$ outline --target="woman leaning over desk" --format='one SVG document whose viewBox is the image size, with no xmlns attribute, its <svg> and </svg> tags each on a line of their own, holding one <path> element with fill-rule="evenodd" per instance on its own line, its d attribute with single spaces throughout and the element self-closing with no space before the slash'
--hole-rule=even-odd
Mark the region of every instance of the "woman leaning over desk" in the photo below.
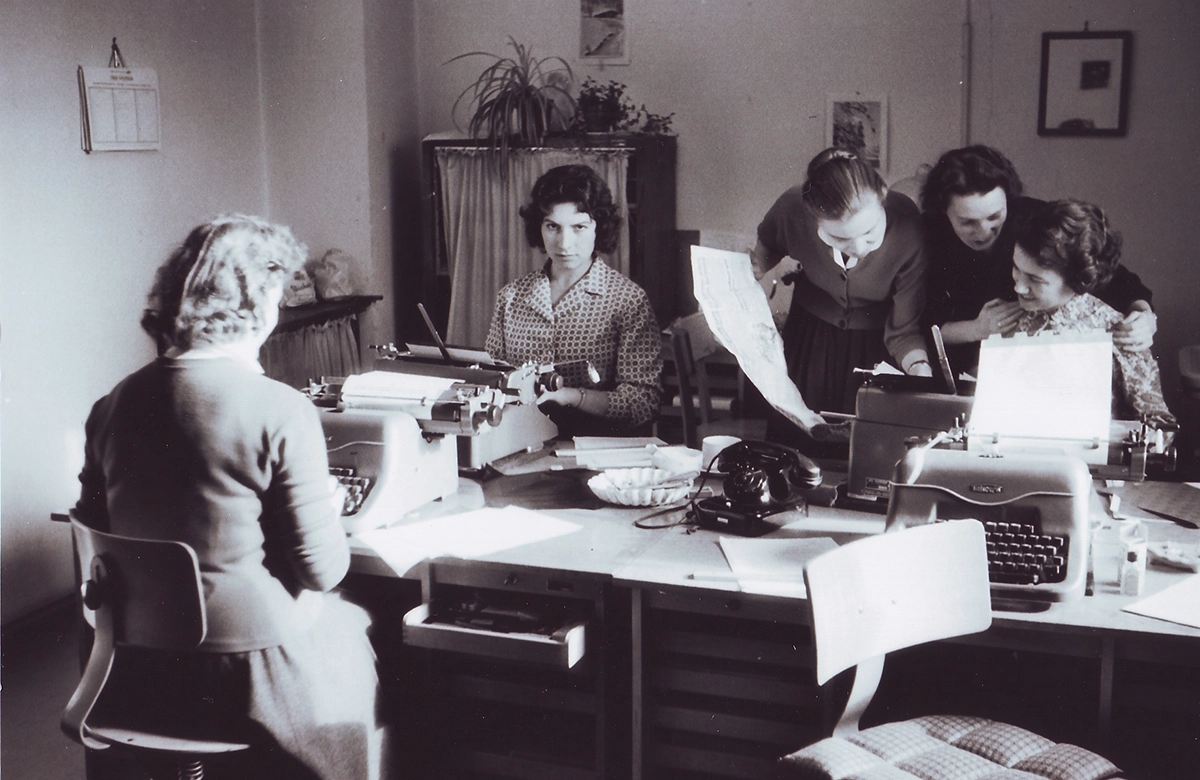
<svg viewBox="0 0 1200 780">
<path fill-rule="evenodd" d="M 1106 216 L 1098 206 L 1075 200 L 1063 200 L 1040 205 L 1016 226 L 1012 273 L 1020 310 L 1014 331 L 1031 335 L 1043 333 L 1113 331 L 1123 321 L 1120 313 L 1090 292 L 1108 282 L 1119 263 L 1121 239 L 1110 227 Z M 1176 421 L 1164 402 L 1158 366 L 1151 352 L 1119 345 L 1114 338 L 1114 418 L 1135 420 L 1145 414 L 1159 427 L 1173 427 Z"/>
<path fill-rule="evenodd" d="M 657 413 L 662 369 L 661 340 L 655 318 L 644 289 L 608 266 L 600 255 L 615 250 L 622 221 L 607 185 L 593 169 L 584 165 L 567 165 L 550 169 L 535 182 L 529 203 L 520 209 L 529 246 L 544 251 L 548 259 L 540 270 L 508 284 L 499 292 L 485 348 L 492 357 L 518 366 L 530 362 L 556 365 L 566 387 L 543 393 L 538 402 L 565 435 L 627 435 L 642 431 Z"/>
<path fill-rule="evenodd" d="M 159 358 L 130 375 L 94 405 L 89 417 L 77 517 L 92 528 L 132 537 L 186 542 L 198 555 L 207 607 L 207 635 L 196 651 L 182 653 L 118 648 L 112 688 L 128 695 L 100 707 L 139 701 L 168 722 L 188 711 L 223 725 L 235 724 L 254 746 L 238 776 L 265 778 L 370 778 L 380 776 L 382 734 L 375 718 L 378 683 L 366 612 L 330 593 L 348 571 L 349 549 L 335 504 L 320 421 L 313 405 L 300 392 L 263 376 L 257 353 L 277 322 L 284 284 L 306 257 L 288 228 L 233 214 L 199 225 L 158 271 L 142 327 L 167 349 Z"/>
<path fill-rule="evenodd" d="M 940 326 L 955 373 L 977 371 L 979 342 L 991 335 L 1010 332 L 1022 309 L 1013 299 L 1011 277 L 1016 224 L 1043 205 L 1044 201 L 1022 196 L 1023 184 L 1012 163 L 1000 152 L 983 144 L 947 151 L 929 172 L 921 193 L 930 263 L 924 324 Z M 1137 351 L 1150 349 L 1157 322 L 1150 305 L 1151 293 L 1134 273 L 1119 264 L 1109 280 L 1090 292 L 1125 315 L 1114 329 L 1114 339 L 1119 347 Z"/>
<path fill-rule="evenodd" d="M 758 226 L 758 243 L 751 259 L 758 277 L 788 256 L 799 263 L 791 307 L 782 334 L 789 373 L 811 410 L 853 413 L 858 382 L 852 372 L 889 359 L 909 374 L 931 376 L 931 370 L 919 323 L 924 297 L 926 257 L 916 206 L 903 194 L 891 192 L 875 169 L 850 151 L 831 147 L 810 161 L 805 182 L 781 195 Z M 806 446 L 807 434 L 777 415 L 772 417 L 768 437 Z M 810 429 L 822 422 L 816 415 Z"/>
</svg>

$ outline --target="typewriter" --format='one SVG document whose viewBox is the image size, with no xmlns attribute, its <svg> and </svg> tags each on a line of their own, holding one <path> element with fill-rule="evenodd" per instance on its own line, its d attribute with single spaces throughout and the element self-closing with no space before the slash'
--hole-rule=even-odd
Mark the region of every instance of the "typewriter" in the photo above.
<svg viewBox="0 0 1200 780">
<path fill-rule="evenodd" d="M 1053 453 L 993 457 L 959 449 L 916 448 L 909 450 L 897 466 L 890 497 L 886 525 L 888 530 L 948 520 L 974 519 L 982 523 L 986 533 L 993 606 L 998 609 L 1038 611 L 1055 602 L 1075 600 L 1083 596 L 1086 585 L 1090 545 L 1089 504 L 1093 487 L 1087 464 L 1077 457 Z"/>
</svg>

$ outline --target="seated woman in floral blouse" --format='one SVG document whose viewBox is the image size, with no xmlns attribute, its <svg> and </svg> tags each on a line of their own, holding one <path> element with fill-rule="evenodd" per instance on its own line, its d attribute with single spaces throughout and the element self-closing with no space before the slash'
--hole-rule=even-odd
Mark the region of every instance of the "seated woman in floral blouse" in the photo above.
<svg viewBox="0 0 1200 780">
<path fill-rule="evenodd" d="M 1121 239 L 1110 227 L 1105 214 L 1098 206 L 1076 200 L 1059 200 L 1039 207 L 1018 229 L 1013 260 L 1015 291 L 1023 311 L 1015 331 L 1033 335 L 1043 332 L 1069 332 L 1112 331 L 1123 315 L 1090 293 L 1110 280 L 1119 263 Z M 1175 421 L 1164 400 L 1157 363 L 1149 350 L 1136 351 L 1114 345 L 1114 416 L 1119 419 L 1135 419 L 1145 414 L 1159 424 L 1174 425 Z"/>
</svg>

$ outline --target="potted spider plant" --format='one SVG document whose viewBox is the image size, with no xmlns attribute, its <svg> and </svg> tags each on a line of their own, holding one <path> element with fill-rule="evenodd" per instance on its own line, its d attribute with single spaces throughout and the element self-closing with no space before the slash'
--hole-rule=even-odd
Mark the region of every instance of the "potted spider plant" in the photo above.
<svg viewBox="0 0 1200 780">
<path fill-rule="evenodd" d="M 513 52 L 512 57 L 479 51 L 465 53 L 448 60 L 446 64 L 471 57 L 487 57 L 492 61 L 459 95 L 452 109 L 452 116 L 456 115 L 459 105 L 465 100 L 473 107 L 467 130 L 472 137 L 486 140 L 488 147 L 499 151 L 501 160 L 506 159 L 510 146 L 540 146 L 554 126 L 565 128 L 575 113 L 575 104 L 569 90 L 574 78 L 569 64 L 560 57 L 552 56 L 539 59 L 533 55 L 531 49 L 518 43 L 511 35 L 508 40 Z"/>
</svg>

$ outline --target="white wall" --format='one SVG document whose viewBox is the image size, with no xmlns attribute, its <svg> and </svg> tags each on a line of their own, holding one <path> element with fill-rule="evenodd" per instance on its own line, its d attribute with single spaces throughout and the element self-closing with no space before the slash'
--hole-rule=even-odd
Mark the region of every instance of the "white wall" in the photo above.
<svg viewBox="0 0 1200 780">
<path fill-rule="evenodd" d="M 0 33 L 0 232 L 3 389 L 2 516 L 0 534 L 3 621 L 70 591 L 72 580 L 69 528 L 48 522 L 50 511 L 66 511 L 78 497 L 77 473 L 82 459 L 82 427 L 92 403 L 121 378 L 154 356 L 151 344 L 137 326 L 154 270 L 191 227 L 218 211 L 241 210 L 260 214 L 266 208 L 252 4 L 236 0 L 165 4 L 154 0 L 18 0 L 6 3 Z M 160 84 L 163 149 L 157 152 L 85 154 L 80 149 L 77 65 L 107 66 L 111 37 L 116 36 L 128 65 L 156 67 Z"/>
</svg>

